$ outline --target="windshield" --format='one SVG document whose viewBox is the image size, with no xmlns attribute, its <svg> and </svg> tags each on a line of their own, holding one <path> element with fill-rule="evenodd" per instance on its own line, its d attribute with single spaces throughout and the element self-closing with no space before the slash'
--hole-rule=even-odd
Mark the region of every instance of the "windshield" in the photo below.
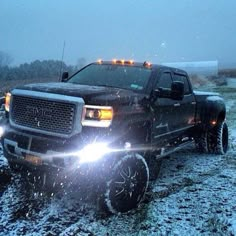
<svg viewBox="0 0 236 236">
<path fill-rule="evenodd" d="M 85 85 L 100 86 L 104 86 L 120 88 L 134 90 L 139 91 L 143 91 L 147 84 L 151 74 L 151 69 L 141 67 L 131 66 L 118 65 L 106 64 L 91 64 L 83 69 L 73 76 L 71 78 L 68 82 L 73 83 Z"/>
</svg>

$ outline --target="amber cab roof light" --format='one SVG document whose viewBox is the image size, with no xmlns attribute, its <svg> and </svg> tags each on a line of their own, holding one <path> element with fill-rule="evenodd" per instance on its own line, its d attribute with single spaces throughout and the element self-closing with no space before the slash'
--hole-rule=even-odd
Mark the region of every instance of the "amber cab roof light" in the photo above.
<svg viewBox="0 0 236 236">
<path fill-rule="evenodd" d="M 151 67 L 152 66 L 151 62 L 145 61 L 143 64 L 144 67 Z"/>
<path fill-rule="evenodd" d="M 132 65 L 134 64 L 134 60 L 130 59 L 132 60 L 118 59 L 112 59 L 112 64 L 116 64 L 127 65 Z M 151 67 L 152 65 L 152 63 L 148 61 L 145 61 L 143 64 L 144 67 Z M 98 64 L 102 64 L 104 61 L 102 59 L 98 59 L 97 62 Z"/>
<path fill-rule="evenodd" d="M 132 60 L 118 59 L 113 59 L 112 62 L 114 64 L 130 65 L 134 64 L 134 61 Z"/>
<path fill-rule="evenodd" d="M 97 62 L 98 64 L 102 64 L 103 60 L 102 59 L 98 59 Z"/>
</svg>

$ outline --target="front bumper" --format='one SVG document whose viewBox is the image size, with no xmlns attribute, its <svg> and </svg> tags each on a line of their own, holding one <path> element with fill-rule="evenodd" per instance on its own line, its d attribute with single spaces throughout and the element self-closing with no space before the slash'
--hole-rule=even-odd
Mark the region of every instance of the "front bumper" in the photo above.
<svg viewBox="0 0 236 236">
<path fill-rule="evenodd" d="M 81 154 L 81 150 L 85 151 L 84 150 L 86 146 L 94 141 L 94 133 L 97 134 L 99 133 L 93 131 L 93 136 L 88 130 L 82 135 L 77 135 L 67 139 L 62 138 L 45 136 L 27 132 L 25 132 L 11 128 L 9 124 L 4 125 L 5 132 L 1 140 L 5 157 L 12 163 L 16 163 L 27 167 L 28 168 L 40 169 L 57 168 L 63 169 L 65 168 L 70 170 L 75 169 L 82 168 L 85 166 L 92 166 L 100 164 L 99 161 L 92 161 L 98 159 L 94 158 L 88 158 L 88 160 L 93 160 L 90 162 L 85 160 L 82 162 Z M 97 149 L 97 153 L 94 149 L 91 155 L 95 154 L 97 157 L 97 154 L 106 156 L 104 151 L 98 150 Z M 104 134 L 100 134 L 104 139 Z"/>
</svg>

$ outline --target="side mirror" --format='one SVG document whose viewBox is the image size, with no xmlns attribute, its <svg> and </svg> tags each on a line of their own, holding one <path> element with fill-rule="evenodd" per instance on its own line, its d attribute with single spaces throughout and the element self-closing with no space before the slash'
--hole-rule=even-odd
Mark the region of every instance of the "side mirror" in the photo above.
<svg viewBox="0 0 236 236">
<path fill-rule="evenodd" d="M 184 83 L 180 81 L 174 81 L 176 82 L 172 82 L 171 89 L 171 98 L 175 100 L 182 100 L 184 96 Z"/>
<path fill-rule="evenodd" d="M 168 88 L 164 88 L 160 87 L 152 91 L 151 96 L 151 101 L 154 102 L 158 99 L 156 98 L 169 98 L 175 100 L 182 100 L 184 96 L 184 83 L 180 81 L 176 81 L 171 83 L 171 89 Z"/>
<path fill-rule="evenodd" d="M 171 98 L 171 89 L 159 87 L 159 88 L 156 89 L 152 91 L 151 96 L 151 102 L 155 102 L 158 98 Z"/>
<path fill-rule="evenodd" d="M 61 82 L 66 82 L 67 81 L 69 77 L 69 73 L 67 72 L 63 72 L 61 80 Z"/>
</svg>

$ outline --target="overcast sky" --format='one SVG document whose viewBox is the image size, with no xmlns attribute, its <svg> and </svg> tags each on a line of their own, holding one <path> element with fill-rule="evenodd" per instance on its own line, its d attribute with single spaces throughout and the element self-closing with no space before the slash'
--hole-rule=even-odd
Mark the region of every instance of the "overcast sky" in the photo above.
<svg viewBox="0 0 236 236">
<path fill-rule="evenodd" d="M 64 59 L 66 63 L 75 64 L 79 58 L 84 57 L 88 63 L 99 58 L 107 59 L 118 58 L 133 59 L 139 61 L 149 60 L 156 63 L 163 62 L 217 60 L 222 64 L 231 63 L 236 63 L 236 0 L 122 0 L 116 1 L 106 0 L 0 0 L 0 50 L 8 53 L 14 58 L 13 65 L 40 59 L 61 59 L 64 40 L 66 42 Z"/>
</svg>

